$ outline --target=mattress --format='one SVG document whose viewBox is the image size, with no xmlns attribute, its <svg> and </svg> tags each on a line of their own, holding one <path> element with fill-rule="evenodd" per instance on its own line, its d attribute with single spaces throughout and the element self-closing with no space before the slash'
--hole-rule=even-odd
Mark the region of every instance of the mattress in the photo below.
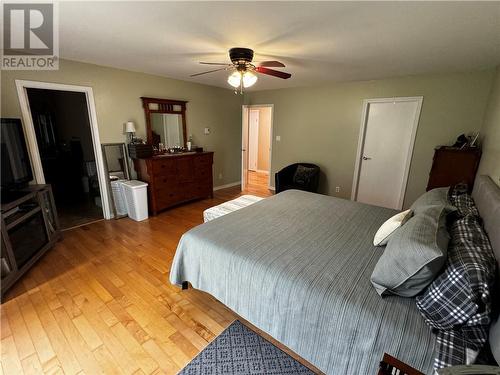
<svg viewBox="0 0 500 375">
<path fill-rule="evenodd" d="M 288 347 L 327 374 L 375 374 L 384 351 L 426 373 L 431 373 L 436 339 L 417 310 L 414 299 L 392 296 L 381 298 L 370 283 L 370 275 L 384 248 L 373 247 L 373 237 L 380 225 L 397 211 L 341 199 L 295 190 L 288 190 L 194 228 L 183 235 L 179 243 L 170 274 L 170 282 L 179 285 L 188 280 L 194 288 L 208 292 L 238 314 Z"/>
</svg>

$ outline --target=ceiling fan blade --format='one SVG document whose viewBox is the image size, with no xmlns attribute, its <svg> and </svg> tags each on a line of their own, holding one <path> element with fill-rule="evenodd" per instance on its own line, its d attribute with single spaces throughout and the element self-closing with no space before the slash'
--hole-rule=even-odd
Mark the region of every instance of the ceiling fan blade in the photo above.
<svg viewBox="0 0 500 375">
<path fill-rule="evenodd" d="M 254 69 L 259 73 L 273 76 L 284 79 L 287 79 L 291 77 L 291 74 L 289 73 L 279 71 L 271 69 L 267 69 L 269 68 L 259 66 Z"/>
<path fill-rule="evenodd" d="M 263 61 L 259 63 L 258 62 L 258 66 L 267 67 L 284 67 L 286 66 L 282 63 L 278 61 Z"/>
<path fill-rule="evenodd" d="M 190 77 L 193 77 L 206 74 L 215 72 L 225 70 L 227 70 L 227 68 L 220 68 L 218 69 L 212 70 L 203 72 L 190 75 Z"/>
<path fill-rule="evenodd" d="M 213 65 L 226 66 L 230 66 L 233 64 L 226 63 L 222 63 L 206 62 L 198 62 L 201 64 L 208 65 Z"/>
</svg>

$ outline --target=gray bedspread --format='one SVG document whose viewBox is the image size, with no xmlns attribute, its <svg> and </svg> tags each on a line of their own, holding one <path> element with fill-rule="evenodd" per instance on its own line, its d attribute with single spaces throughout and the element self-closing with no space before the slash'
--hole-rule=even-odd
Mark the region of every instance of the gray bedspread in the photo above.
<svg viewBox="0 0 500 375">
<path fill-rule="evenodd" d="M 374 234 L 382 223 L 397 211 L 295 190 L 289 190 L 194 228 L 183 235 L 178 247 L 171 270 L 170 281 L 176 285 L 188 280 L 194 288 L 206 291 L 244 318 L 270 335 L 328 374 L 376 374 L 382 355 L 386 352 L 426 373 L 432 373 L 435 339 L 417 309 L 413 298 L 389 297 L 381 298 L 370 283 L 370 275 L 384 248 L 375 248 L 372 243 Z"/>
</svg>

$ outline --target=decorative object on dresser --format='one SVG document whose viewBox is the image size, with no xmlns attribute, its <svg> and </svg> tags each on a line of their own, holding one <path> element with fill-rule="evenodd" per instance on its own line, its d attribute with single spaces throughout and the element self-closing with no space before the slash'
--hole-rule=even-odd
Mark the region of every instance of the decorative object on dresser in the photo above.
<svg viewBox="0 0 500 375">
<path fill-rule="evenodd" d="M 436 188 L 441 187 L 451 186 L 461 182 L 466 182 L 471 190 L 474 185 L 474 181 L 481 156 L 481 150 L 477 147 L 461 148 L 441 146 L 436 148 L 430 173 L 426 191 Z"/>
<path fill-rule="evenodd" d="M 168 154 L 160 156 L 155 156 L 145 159 L 134 159 L 134 165 L 139 180 L 148 182 L 148 196 L 150 212 L 155 215 L 160 211 L 178 204 L 192 200 L 211 197 L 213 196 L 213 181 L 212 174 L 213 152 L 192 152 L 188 153 Z"/>
<path fill-rule="evenodd" d="M 55 244 L 60 235 L 58 218 L 50 185 L 31 185 L 24 189 L 16 191 L 16 197 L 9 201 L 2 201 L 1 208 L 1 287 L 2 299 L 4 294 L 22 275 L 28 271 L 41 256 Z"/>
<path fill-rule="evenodd" d="M 134 144 L 129 144 L 128 147 L 129 155 L 131 159 L 145 158 L 149 158 L 153 156 L 153 146 L 150 144 L 144 144 L 136 143 Z"/>
</svg>

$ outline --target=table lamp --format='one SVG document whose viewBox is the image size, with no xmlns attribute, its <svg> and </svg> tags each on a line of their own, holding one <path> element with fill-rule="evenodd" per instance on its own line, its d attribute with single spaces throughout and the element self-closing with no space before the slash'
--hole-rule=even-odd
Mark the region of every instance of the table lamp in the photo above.
<svg viewBox="0 0 500 375">
<path fill-rule="evenodd" d="M 125 133 L 127 133 L 129 137 L 129 143 L 134 143 L 136 129 L 135 127 L 135 123 L 132 121 L 127 121 L 125 125 Z"/>
</svg>

